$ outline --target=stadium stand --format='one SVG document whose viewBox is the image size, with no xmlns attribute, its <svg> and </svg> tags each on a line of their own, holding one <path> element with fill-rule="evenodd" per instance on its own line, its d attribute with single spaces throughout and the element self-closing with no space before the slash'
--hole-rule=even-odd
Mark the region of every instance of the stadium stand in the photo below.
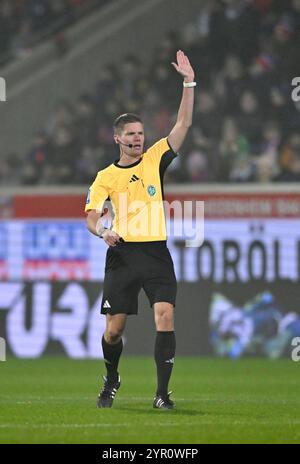
<svg viewBox="0 0 300 464">
<path fill-rule="evenodd" d="M 101 169 L 117 158 L 118 154 L 112 135 L 112 122 L 116 115 L 126 111 L 140 113 L 145 122 L 148 145 L 166 134 L 173 124 L 180 94 L 178 79 L 170 64 L 178 45 L 186 52 L 197 71 L 198 91 L 196 102 L 193 127 L 184 149 L 184 157 L 176 159 L 169 168 L 166 181 L 172 183 L 189 182 L 193 183 L 206 182 L 239 183 L 296 182 L 300 181 L 300 101 L 293 101 L 291 82 L 294 76 L 300 76 L 299 52 L 300 48 L 300 0 L 281 2 L 277 0 L 225 1 L 214 0 L 208 3 L 195 20 L 180 30 L 166 32 L 164 39 L 158 43 L 150 63 L 146 64 L 132 53 L 124 57 L 120 66 L 110 64 L 101 68 L 98 82 L 75 100 L 62 99 L 57 101 L 54 113 L 46 116 L 39 129 L 33 136 L 30 150 L 26 153 L 9 153 L 1 160 L 0 179 L 2 183 L 12 185 L 90 184 L 96 171 Z"/>
<path fill-rule="evenodd" d="M 0 5 L 0 66 L 11 60 L 25 58 L 33 52 L 34 46 L 52 35 L 57 43 L 58 50 L 61 46 L 64 39 L 63 34 L 65 29 L 88 13 L 108 3 L 108 0 L 56 0 L 52 1 L 48 0 L 1 0 Z"/>
</svg>

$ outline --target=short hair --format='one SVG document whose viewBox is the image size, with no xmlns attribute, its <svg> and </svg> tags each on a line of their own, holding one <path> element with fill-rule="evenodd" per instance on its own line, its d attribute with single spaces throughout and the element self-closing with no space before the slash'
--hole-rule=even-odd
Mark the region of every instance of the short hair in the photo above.
<svg viewBox="0 0 300 464">
<path fill-rule="evenodd" d="M 141 119 L 138 115 L 131 113 L 125 113 L 123 114 L 122 114 L 116 118 L 113 124 L 114 132 L 115 133 L 119 131 L 122 131 L 125 125 L 125 124 L 129 123 L 140 122 L 142 125 L 143 123 Z"/>
</svg>

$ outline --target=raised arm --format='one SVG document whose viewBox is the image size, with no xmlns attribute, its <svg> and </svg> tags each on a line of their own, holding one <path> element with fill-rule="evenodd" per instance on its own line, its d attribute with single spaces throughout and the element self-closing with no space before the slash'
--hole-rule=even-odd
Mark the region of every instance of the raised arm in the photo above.
<svg viewBox="0 0 300 464">
<path fill-rule="evenodd" d="M 189 87 L 183 87 L 182 97 L 177 117 L 177 120 L 175 125 L 168 136 L 168 141 L 173 150 L 177 152 L 183 144 L 189 128 L 192 124 L 192 120 L 194 101 L 194 86 Z M 182 75 L 186 84 L 194 82 L 194 71 L 187 56 L 180 49 L 177 53 L 177 63 L 172 62 L 172 64 L 178 73 Z"/>
</svg>

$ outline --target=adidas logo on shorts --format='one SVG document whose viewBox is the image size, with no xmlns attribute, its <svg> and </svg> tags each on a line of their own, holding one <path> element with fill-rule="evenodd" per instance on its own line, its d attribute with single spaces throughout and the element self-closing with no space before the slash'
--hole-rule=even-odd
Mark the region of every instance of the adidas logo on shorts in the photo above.
<svg viewBox="0 0 300 464">
<path fill-rule="evenodd" d="M 109 304 L 108 300 L 105 300 L 104 305 L 103 303 L 103 308 L 111 308 L 110 304 Z"/>
</svg>

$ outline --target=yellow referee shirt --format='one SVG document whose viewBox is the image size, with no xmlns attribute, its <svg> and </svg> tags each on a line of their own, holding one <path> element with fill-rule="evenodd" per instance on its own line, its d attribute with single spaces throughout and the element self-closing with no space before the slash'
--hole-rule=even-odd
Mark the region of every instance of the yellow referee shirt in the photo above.
<svg viewBox="0 0 300 464">
<path fill-rule="evenodd" d="M 85 210 L 87 212 L 93 209 L 101 213 L 105 202 L 108 198 L 112 204 L 114 215 L 112 229 L 126 241 L 133 242 L 141 242 L 167 240 L 163 200 L 163 177 L 166 169 L 173 159 L 177 156 L 168 144 L 167 138 L 162 138 L 145 152 L 137 162 L 127 166 L 120 166 L 117 161 L 99 172 L 89 191 L 86 203 Z"/>
</svg>

